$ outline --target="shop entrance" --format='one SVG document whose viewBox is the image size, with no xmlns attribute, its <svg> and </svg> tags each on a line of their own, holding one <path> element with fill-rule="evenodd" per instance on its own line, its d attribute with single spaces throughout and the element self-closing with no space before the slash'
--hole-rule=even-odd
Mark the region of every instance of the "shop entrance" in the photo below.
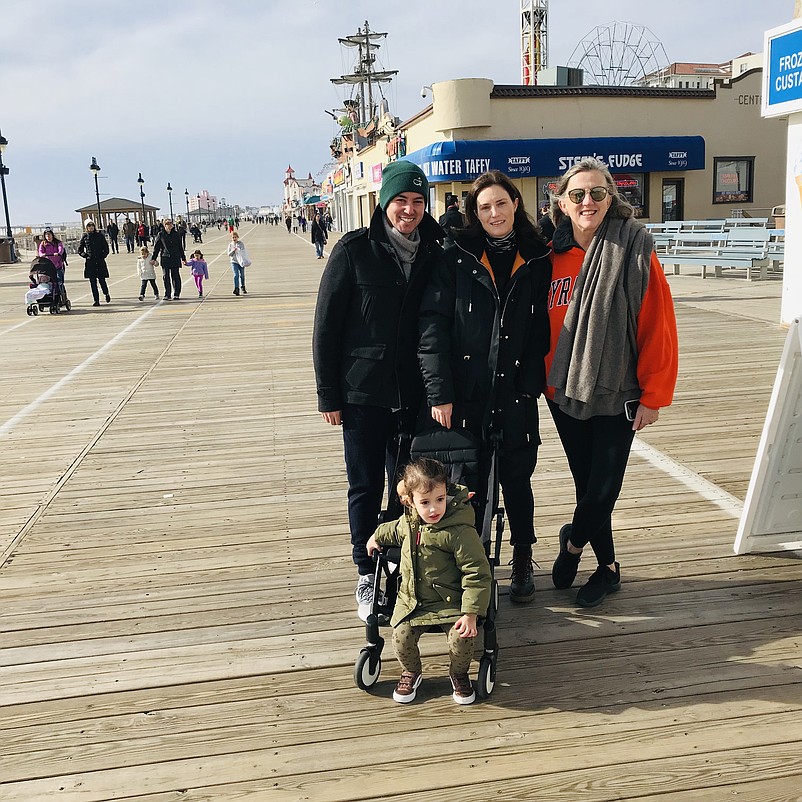
<svg viewBox="0 0 802 802">
<path fill-rule="evenodd" d="M 662 179 L 662 222 L 684 220 L 684 179 L 680 178 Z"/>
</svg>

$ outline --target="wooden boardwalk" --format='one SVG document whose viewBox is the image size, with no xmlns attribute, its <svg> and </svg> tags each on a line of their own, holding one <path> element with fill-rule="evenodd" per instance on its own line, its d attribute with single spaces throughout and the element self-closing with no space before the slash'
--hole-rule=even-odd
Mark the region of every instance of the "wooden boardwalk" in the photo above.
<svg viewBox="0 0 802 802">
<path fill-rule="evenodd" d="M 510 606 L 502 580 L 498 684 L 490 701 L 464 708 L 452 704 L 442 637 L 424 638 L 425 679 L 415 704 L 400 707 L 390 698 L 398 670 L 388 643 L 381 678 L 370 695 L 355 688 L 351 671 L 365 634 L 355 615 L 339 431 L 322 424 L 317 416 L 310 353 L 311 320 L 322 264 L 307 241 L 276 228 L 244 226 L 241 233 L 253 257 L 246 297 L 233 297 L 223 238 L 211 231 L 204 246 L 212 276 L 202 303 L 188 280 L 180 303 L 139 302 L 133 256 L 111 257 L 113 303 L 93 311 L 86 281 L 69 281 L 73 313 L 27 319 L 22 299 L 27 271 L 18 265 L 0 270 L 0 800 L 270 801 L 419 800 L 605 800 L 789 802 L 802 799 L 802 563 L 795 554 L 733 557 L 732 543 L 785 333 L 776 326 L 779 305 L 777 285 L 672 276 L 681 336 L 681 379 L 676 402 L 640 440 L 615 518 L 623 591 L 591 612 L 574 608 L 571 593 L 552 589 L 548 574 L 571 502 L 570 476 L 549 420 L 536 476 L 538 592 L 531 606 Z M 67 278 L 82 273 L 75 256 Z"/>
</svg>

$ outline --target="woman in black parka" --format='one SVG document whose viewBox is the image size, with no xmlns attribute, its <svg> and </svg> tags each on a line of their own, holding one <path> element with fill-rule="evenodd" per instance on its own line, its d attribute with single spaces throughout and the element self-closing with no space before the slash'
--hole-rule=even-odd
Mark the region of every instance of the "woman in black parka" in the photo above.
<svg viewBox="0 0 802 802">
<path fill-rule="evenodd" d="M 109 253 L 109 246 L 102 232 L 97 231 L 94 221 L 88 219 L 85 224 L 85 231 L 78 245 L 78 255 L 85 259 L 84 275 L 90 282 L 91 291 L 94 299 L 93 306 L 100 306 L 98 284 L 103 292 L 107 303 L 111 301 L 106 279 L 109 275 L 107 265 L 105 260 Z"/>
<path fill-rule="evenodd" d="M 537 400 L 545 385 L 544 355 L 550 350 L 547 299 L 551 274 L 548 247 L 526 211 L 519 189 L 501 172 L 492 171 L 477 177 L 466 200 L 467 229 L 454 233 L 455 245 L 446 250 L 444 264 L 435 269 L 421 305 L 419 357 L 432 416 L 441 426 L 466 428 L 484 442 L 484 476 L 489 470 L 489 440 L 492 432 L 500 434 L 499 475 L 513 548 L 510 599 L 527 603 L 534 595 L 532 544 L 536 542 L 531 481 L 540 445 Z M 477 518 L 485 505 L 485 481 L 476 489 Z"/>
</svg>

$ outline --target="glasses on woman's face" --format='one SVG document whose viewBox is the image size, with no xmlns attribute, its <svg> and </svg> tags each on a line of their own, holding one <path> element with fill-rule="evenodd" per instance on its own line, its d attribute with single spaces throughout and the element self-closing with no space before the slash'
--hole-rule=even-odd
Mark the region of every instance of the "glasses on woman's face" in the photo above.
<svg viewBox="0 0 802 802">
<path fill-rule="evenodd" d="M 578 188 L 568 191 L 567 194 L 568 198 L 575 204 L 580 204 L 588 193 L 594 202 L 601 202 L 609 194 L 609 188 L 602 186 L 597 186 L 587 190 Z"/>
</svg>

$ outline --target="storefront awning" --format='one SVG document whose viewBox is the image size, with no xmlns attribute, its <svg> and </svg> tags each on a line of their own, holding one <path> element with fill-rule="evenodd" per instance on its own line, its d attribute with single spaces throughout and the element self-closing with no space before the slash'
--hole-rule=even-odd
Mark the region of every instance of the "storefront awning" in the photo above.
<svg viewBox="0 0 802 802">
<path fill-rule="evenodd" d="M 592 156 L 604 161 L 613 173 L 656 172 L 702 170 L 705 165 L 705 142 L 702 136 L 678 136 L 674 137 L 626 137 L 559 139 L 501 140 L 463 140 L 438 142 L 408 154 L 404 158 L 420 166 L 431 183 L 459 181 L 471 181 L 487 170 L 499 170 L 514 178 L 558 176 L 579 160 Z"/>
</svg>

